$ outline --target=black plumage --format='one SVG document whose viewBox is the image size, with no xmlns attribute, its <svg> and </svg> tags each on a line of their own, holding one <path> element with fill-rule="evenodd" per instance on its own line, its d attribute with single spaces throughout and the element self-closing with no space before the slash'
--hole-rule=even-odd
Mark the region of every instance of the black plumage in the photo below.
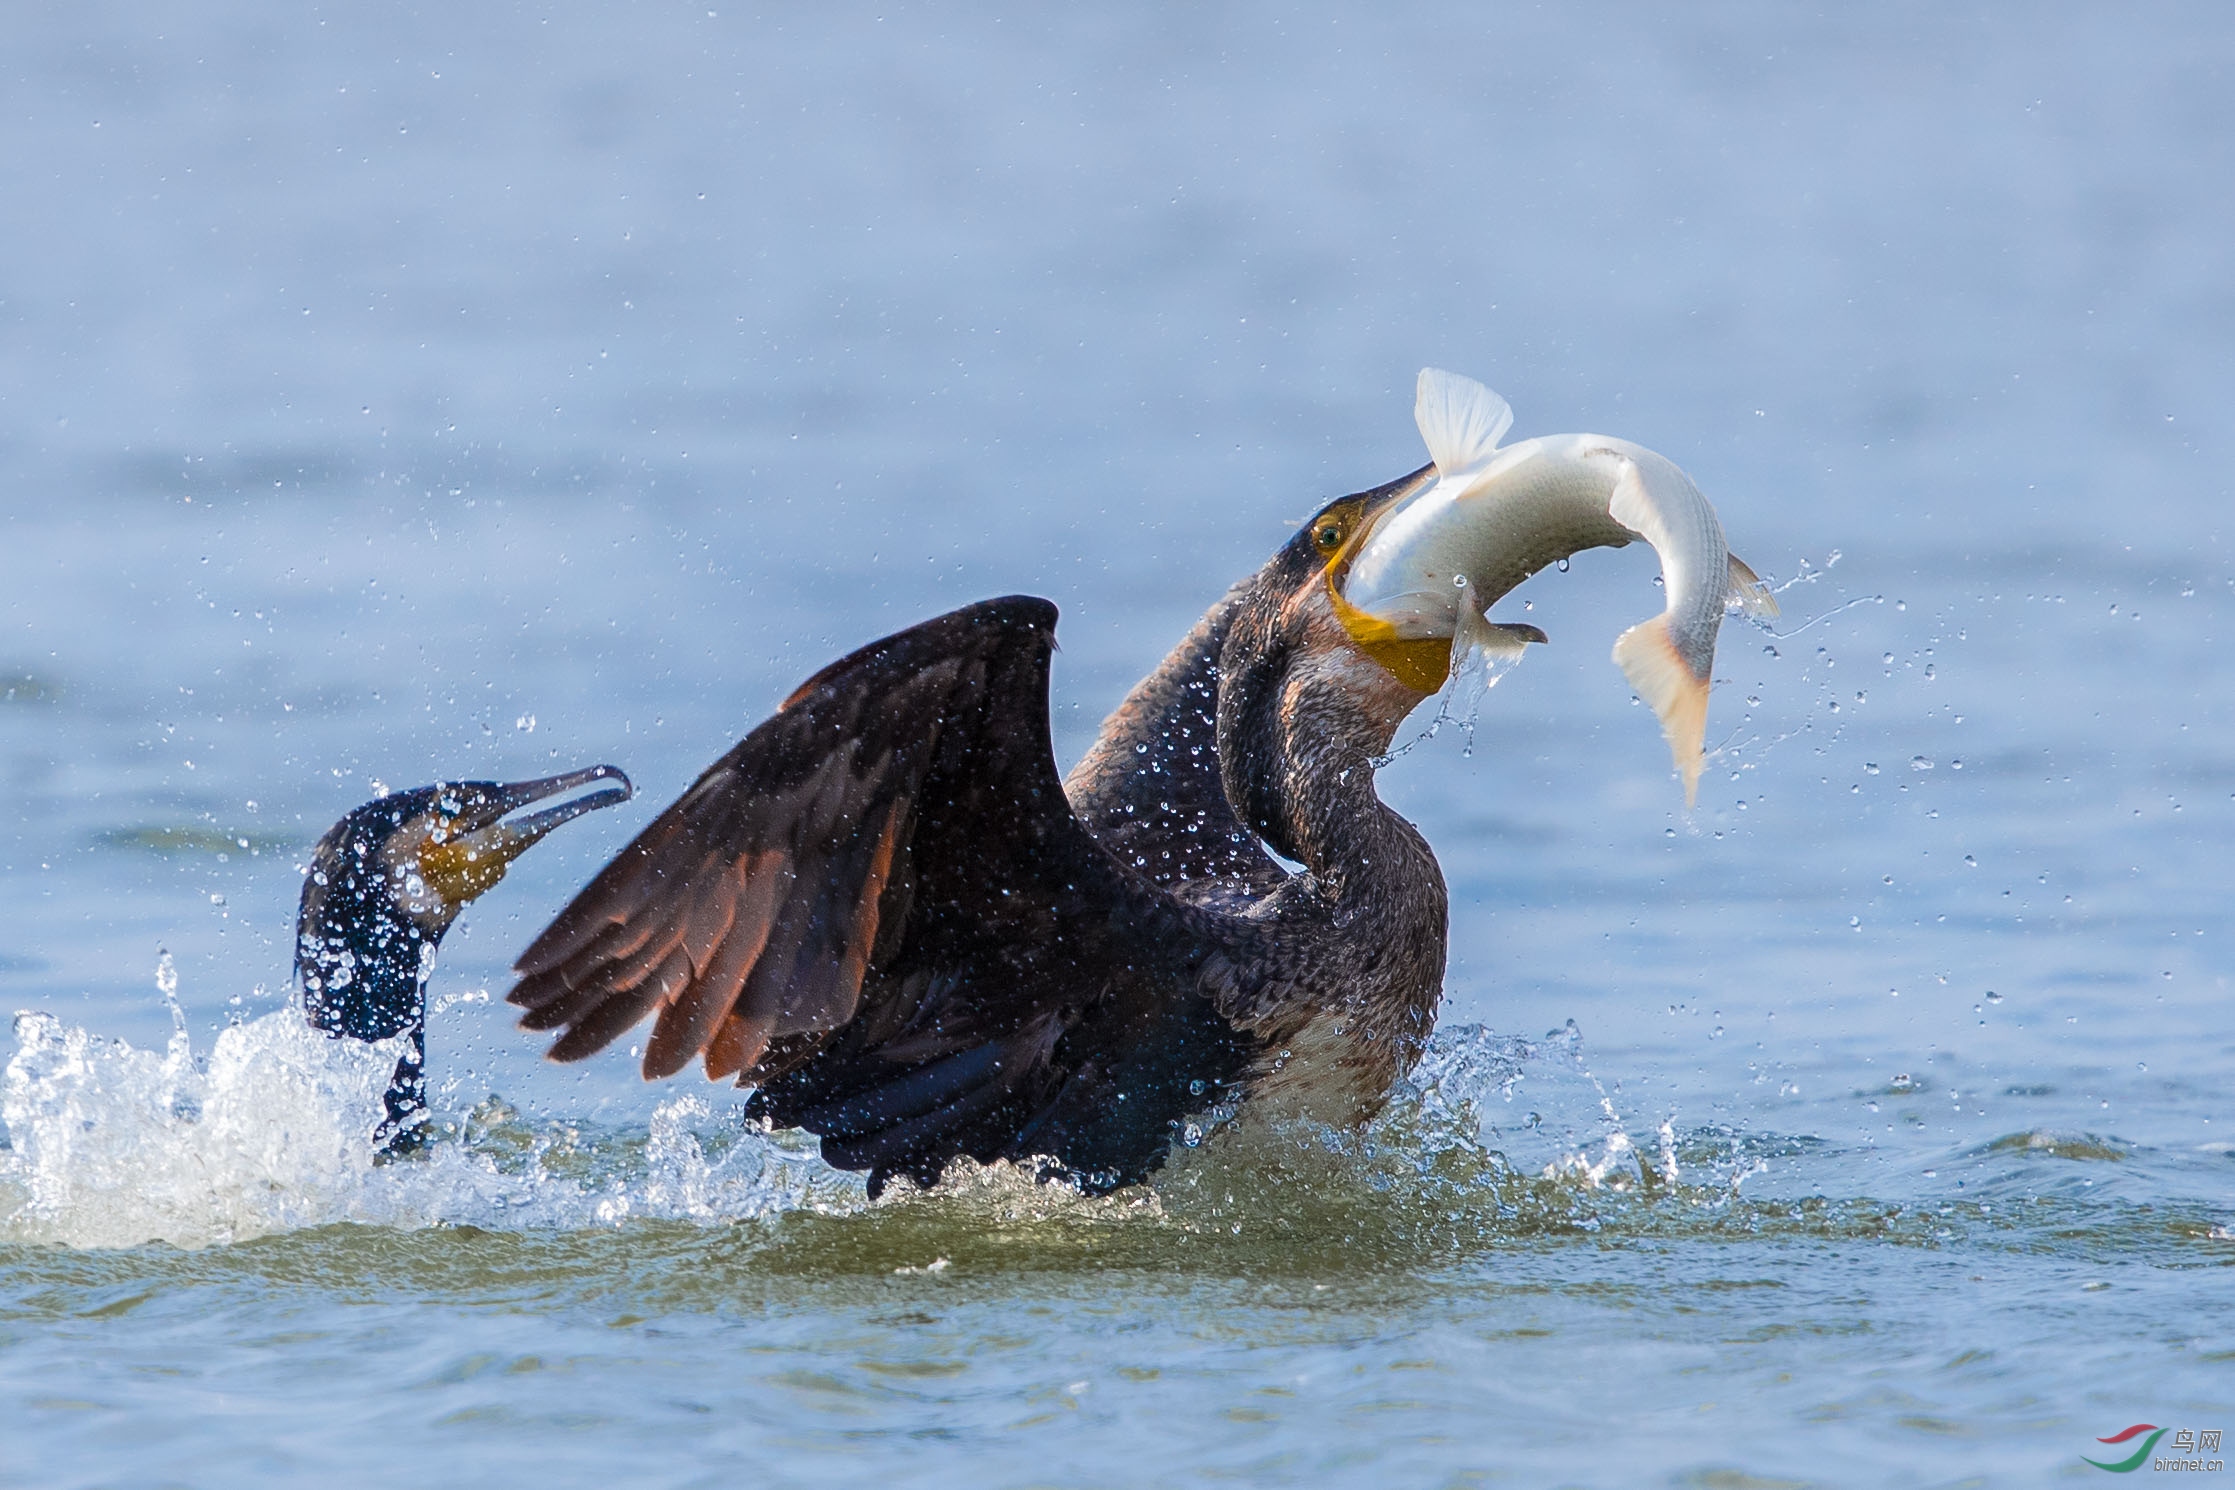
<svg viewBox="0 0 2235 1490">
<path fill-rule="evenodd" d="M 1050 740 L 1047 688 L 1057 609 L 1023 595 L 967 606 L 866 646 L 812 677 L 622 851 L 522 954 L 512 998 L 529 1029 L 562 1031 L 551 1056 L 578 1060 L 651 1016 L 642 1070 L 660 1078 L 699 1058 L 710 1076 L 754 1086 L 753 1113 L 818 1133 L 833 1165 L 933 1185 L 956 1156 L 1024 1161 L 1092 1191 L 1139 1180 L 1162 1162 L 1178 1130 L 1199 1114 L 1246 1096 L 1343 1122 L 1370 1115 L 1417 1056 L 1432 1022 L 1444 964 L 1446 892 L 1428 845 L 1374 794 L 1373 765 L 1422 694 L 1359 649 L 1331 608 L 1330 584 L 1361 525 L 1419 484 L 1418 474 L 1333 504 L 1212 610 L 1120 707 L 1067 783 L 1058 776 Z"/>
<path fill-rule="evenodd" d="M 309 1023 L 335 1037 L 374 1043 L 404 1035 L 406 1042 L 384 1096 L 385 1116 L 374 1137 L 380 1153 L 406 1154 L 422 1142 L 425 1111 L 425 988 L 440 941 L 465 905 L 501 880 L 507 864 L 560 824 L 588 811 L 628 799 L 633 788 L 615 767 L 600 766 L 535 781 L 443 783 L 384 795 L 349 812 L 320 839 L 307 866 L 297 921 L 296 970 Z M 596 792 L 520 818 L 505 819 L 518 808 L 594 783 L 603 784 Z"/>
</svg>

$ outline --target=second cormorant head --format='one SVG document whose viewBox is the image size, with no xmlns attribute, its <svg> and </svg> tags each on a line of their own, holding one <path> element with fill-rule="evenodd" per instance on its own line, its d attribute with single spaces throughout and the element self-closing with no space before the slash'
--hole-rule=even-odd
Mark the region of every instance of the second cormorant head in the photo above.
<svg viewBox="0 0 2235 1490">
<path fill-rule="evenodd" d="M 511 862 L 558 826 L 582 814 L 629 799 L 634 788 L 617 768 L 603 765 L 523 783 L 453 782 L 387 794 L 350 812 L 319 840 L 308 867 L 298 916 L 296 966 L 310 1023 L 335 1036 L 371 1042 L 409 1034 L 411 1041 L 390 1088 L 381 1139 L 392 1150 L 424 1110 L 423 1041 L 425 984 L 441 939 L 464 907 L 500 881 Z M 596 782 L 601 789 L 515 818 L 511 813 Z"/>
</svg>

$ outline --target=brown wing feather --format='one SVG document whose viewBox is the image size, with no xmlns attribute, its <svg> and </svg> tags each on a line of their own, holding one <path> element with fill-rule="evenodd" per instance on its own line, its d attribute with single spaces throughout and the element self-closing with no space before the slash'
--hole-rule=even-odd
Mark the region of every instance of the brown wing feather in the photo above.
<svg viewBox="0 0 2235 1490">
<path fill-rule="evenodd" d="M 1264 963 L 1256 925 L 1196 909 L 1118 864 L 1074 814 L 1054 766 L 1046 703 L 1056 609 L 1045 601 L 1015 597 L 963 609 L 872 644 L 818 673 L 625 848 L 522 955 L 513 999 L 529 1028 L 563 1029 L 551 1057 L 580 1059 L 655 1016 L 642 1067 L 655 1078 L 702 1057 L 707 1076 L 757 1087 L 750 1111 L 820 1133 L 830 1162 L 869 1170 L 873 1190 L 898 1173 L 929 1183 L 951 1158 L 1047 1155 L 1096 1188 L 1145 1175 L 1169 1148 L 1172 1124 L 1239 1080 L 1254 1047 L 1223 1013 L 1239 996 L 1211 974 Z"/>
<path fill-rule="evenodd" d="M 511 1000 L 525 1009 L 524 1027 L 566 1029 L 549 1054 L 560 1061 L 591 1055 L 648 1015 L 658 1015 L 642 1061 L 647 1078 L 669 1075 L 703 1053 L 710 1076 L 745 1075 L 774 1041 L 796 1056 L 799 1037 L 826 1034 L 853 1019 L 869 970 L 905 938 L 885 912 L 906 918 L 915 896 L 907 865 L 918 791 L 946 730 L 959 723 L 979 733 L 1011 727 L 1004 710 L 1027 710 L 1023 732 L 1045 754 L 1045 670 L 1055 616 L 1048 603 L 1021 597 L 967 608 L 871 645 L 819 672 L 624 849 L 521 955 Z M 1037 671 L 1038 697 L 1004 697 L 994 683 Z M 1069 816 L 1049 757 L 1040 772 L 1055 789 L 1055 802 L 1033 804 Z"/>
<path fill-rule="evenodd" d="M 706 1072 L 710 1080 L 718 1081 L 739 1075 L 757 1064 L 767 1049 L 773 1020 L 765 1017 L 752 1017 L 733 1014 L 724 1021 L 707 1047 L 705 1057 Z"/>
<path fill-rule="evenodd" d="M 780 897 L 790 876 L 785 857 L 772 852 L 747 856 L 730 868 L 736 907 L 733 933 L 723 941 L 712 960 L 700 970 L 696 987 L 703 992 L 704 1014 L 689 1016 L 694 1029 L 711 1020 L 722 1021 L 706 1053 L 709 1080 L 736 1075 L 757 1060 L 774 1025 L 773 1015 L 749 1016 L 735 1010 L 735 993 L 766 946 Z M 749 1059 L 743 1054 L 748 1044 L 754 1044 Z M 714 1069 L 724 1062 L 732 1062 L 725 1071 Z M 733 990 L 725 1004 L 721 990 Z M 756 1044 L 750 1032 L 758 1030 Z"/>
</svg>

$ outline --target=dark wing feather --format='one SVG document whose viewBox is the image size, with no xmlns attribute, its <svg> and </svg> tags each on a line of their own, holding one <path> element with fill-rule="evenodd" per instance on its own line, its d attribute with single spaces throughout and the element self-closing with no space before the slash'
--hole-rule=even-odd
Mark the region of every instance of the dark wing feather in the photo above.
<svg viewBox="0 0 2235 1490">
<path fill-rule="evenodd" d="M 1200 974 L 1218 936 L 1210 921 L 1119 866 L 1074 817 L 1053 763 L 1046 694 L 1056 608 L 1026 596 L 967 607 L 866 647 L 819 672 L 621 852 L 520 957 L 514 1001 L 527 1028 L 564 1030 L 551 1056 L 580 1059 L 654 1016 L 642 1070 L 658 1078 L 702 1057 L 709 1075 L 758 1084 L 756 1110 L 825 1135 L 824 1154 L 839 1165 L 931 1179 L 958 1152 L 986 1158 L 1044 1153 L 1113 1184 L 1160 1160 L 1171 1120 L 1208 1103 L 1242 1069 L 1245 1042 L 1212 1008 Z M 1129 1122 L 1114 1124 L 1108 1105 L 1128 1082 Z"/>
</svg>

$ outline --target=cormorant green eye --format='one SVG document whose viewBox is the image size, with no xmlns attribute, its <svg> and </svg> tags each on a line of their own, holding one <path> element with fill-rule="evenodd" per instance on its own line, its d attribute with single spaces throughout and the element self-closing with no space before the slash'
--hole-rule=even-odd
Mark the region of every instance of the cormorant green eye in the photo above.
<svg viewBox="0 0 2235 1490">
<path fill-rule="evenodd" d="M 1330 521 L 1319 525 L 1314 535 L 1316 545 L 1324 552 L 1332 552 L 1340 543 L 1342 536 L 1340 524 Z"/>
</svg>

